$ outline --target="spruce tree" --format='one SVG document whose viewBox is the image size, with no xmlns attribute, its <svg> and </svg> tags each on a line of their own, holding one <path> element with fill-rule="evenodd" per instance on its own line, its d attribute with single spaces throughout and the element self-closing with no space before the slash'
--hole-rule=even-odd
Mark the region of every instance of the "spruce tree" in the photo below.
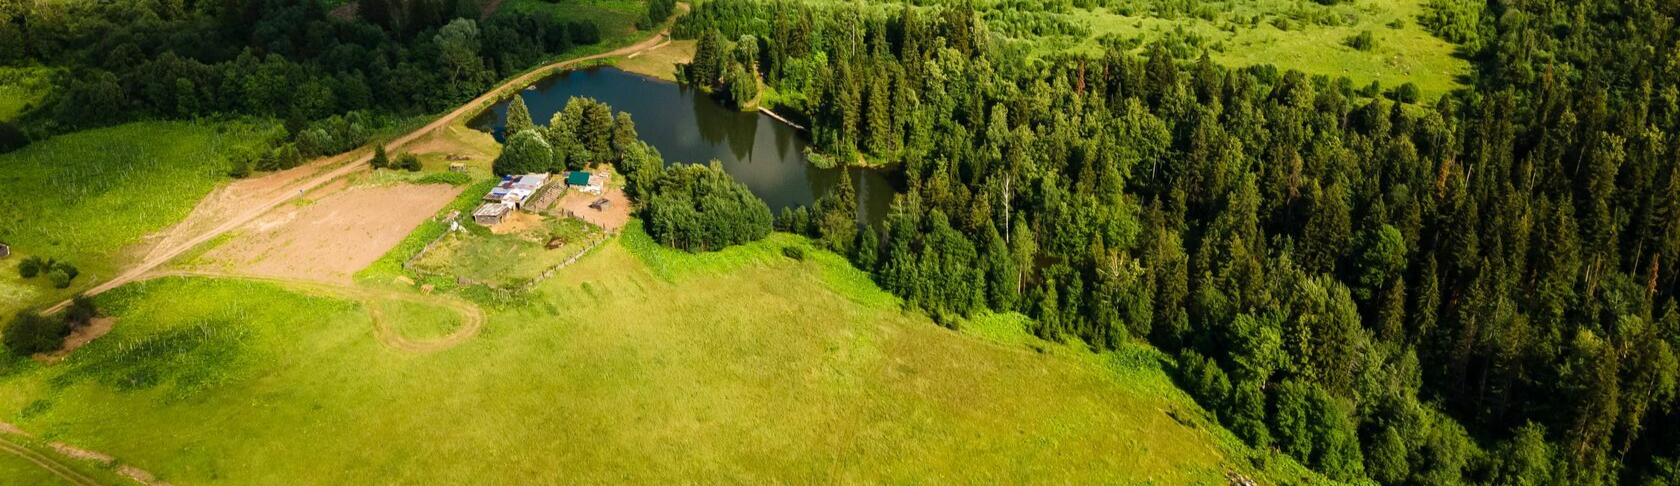
<svg viewBox="0 0 1680 486">
<path fill-rule="evenodd" d="M 535 127 L 531 115 L 522 96 L 516 94 L 510 102 L 507 114 L 504 135 L 505 138 L 510 138 L 513 135 Z"/>
</svg>

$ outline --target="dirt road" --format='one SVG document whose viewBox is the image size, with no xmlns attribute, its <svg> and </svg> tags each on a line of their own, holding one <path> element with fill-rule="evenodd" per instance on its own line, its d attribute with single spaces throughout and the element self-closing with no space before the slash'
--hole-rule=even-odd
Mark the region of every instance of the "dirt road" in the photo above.
<svg viewBox="0 0 1680 486">
<path fill-rule="evenodd" d="M 15 443 L 4 437 L 0 437 L 0 452 L 14 455 L 34 464 L 71 484 L 82 486 L 100 486 L 99 482 L 80 473 L 68 466 L 54 459 L 41 454 Z"/>
<path fill-rule="evenodd" d="M 193 248 L 241 226 L 277 207 L 331 181 L 367 168 L 372 155 L 371 146 L 327 158 L 310 164 L 322 163 L 326 165 L 343 164 L 296 186 L 297 192 L 288 191 L 251 209 L 231 216 L 208 231 L 164 249 L 155 250 L 146 259 L 131 266 L 118 275 L 83 292 L 90 297 L 138 280 L 148 273 Z M 500 98 L 503 93 L 522 88 L 548 74 L 555 69 L 595 60 L 626 55 L 651 49 L 667 39 L 669 35 L 669 26 L 653 36 L 635 44 L 607 52 L 549 64 L 531 70 L 502 84 L 419 129 L 386 143 L 385 148 L 388 153 L 397 151 L 400 147 L 471 115 Z M 66 300 L 48 309 L 44 313 L 55 313 L 67 307 L 71 301 Z M 678 3 L 678 17 L 689 10 L 687 3 Z"/>
</svg>

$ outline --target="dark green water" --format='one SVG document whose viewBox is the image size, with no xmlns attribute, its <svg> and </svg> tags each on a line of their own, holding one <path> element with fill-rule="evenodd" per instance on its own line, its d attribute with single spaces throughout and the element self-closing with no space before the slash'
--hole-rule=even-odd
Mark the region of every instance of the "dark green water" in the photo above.
<svg viewBox="0 0 1680 486">
<path fill-rule="evenodd" d="M 536 123 L 545 124 L 572 97 L 592 97 L 631 115 L 641 138 L 659 150 L 668 163 L 705 163 L 716 158 L 726 171 L 766 202 L 778 215 L 783 208 L 805 205 L 826 194 L 838 183 L 841 169 L 821 169 L 810 165 L 803 153 L 808 143 L 803 133 L 765 115 L 732 110 L 693 89 L 607 67 L 569 71 L 546 78 L 521 93 Z M 849 169 L 858 194 L 860 220 L 877 223 L 885 218 L 895 187 L 881 171 Z M 505 101 L 471 122 L 474 128 L 487 131 L 502 141 L 506 108 Z"/>
</svg>

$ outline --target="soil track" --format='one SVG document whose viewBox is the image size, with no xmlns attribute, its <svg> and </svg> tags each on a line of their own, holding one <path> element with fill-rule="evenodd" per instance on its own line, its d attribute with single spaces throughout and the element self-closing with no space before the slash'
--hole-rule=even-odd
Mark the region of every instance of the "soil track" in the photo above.
<svg viewBox="0 0 1680 486">
<path fill-rule="evenodd" d="M 372 149 L 364 147 L 350 152 L 320 159 L 305 165 L 312 167 L 336 167 L 312 177 L 300 184 L 286 184 L 287 190 L 245 210 L 227 216 L 207 231 L 181 241 L 163 241 L 143 260 L 131 266 L 113 278 L 84 291 L 83 295 L 92 296 L 145 278 L 148 273 L 197 246 L 244 225 L 275 208 L 327 183 L 368 167 L 366 162 L 372 158 Z M 626 55 L 647 50 L 668 40 L 670 26 L 669 25 L 651 37 L 635 44 L 603 53 L 580 57 L 541 66 L 505 82 L 495 88 L 420 128 L 385 144 L 386 152 L 394 152 L 403 146 L 441 129 L 478 113 L 507 93 L 521 88 L 558 69 L 589 61 Z M 71 302 L 67 299 L 42 312 L 48 314 L 64 310 Z M 678 3 L 678 16 L 690 10 L 687 3 Z"/>
<path fill-rule="evenodd" d="M 369 313 L 377 340 L 386 346 L 401 351 L 416 353 L 428 353 L 447 349 L 478 335 L 486 320 L 484 312 L 476 304 L 454 296 L 439 294 L 419 294 L 351 285 L 300 279 L 253 276 L 193 271 L 165 271 L 151 274 L 140 280 L 179 276 L 235 279 L 273 283 L 303 292 L 330 297 L 353 300 L 363 304 Z M 381 300 L 394 300 L 422 305 L 443 307 L 458 313 L 462 319 L 460 327 L 448 335 L 434 340 L 414 340 L 403 337 L 385 320 L 375 303 Z"/>
<path fill-rule="evenodd" d="M 34 464 L 69 483 L 81 486 L 100 486 L 99 482 L 80 473 L 63 463 L 17 444 L 6 438 L 0 436 L 0 451 L 20 457 Z"/>
</svg>

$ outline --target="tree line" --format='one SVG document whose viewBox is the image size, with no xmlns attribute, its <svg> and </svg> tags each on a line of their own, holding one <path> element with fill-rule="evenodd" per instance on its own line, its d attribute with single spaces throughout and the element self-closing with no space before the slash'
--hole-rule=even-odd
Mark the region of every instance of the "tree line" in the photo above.
<svg viewBox="0 0 1680 486">
<path fill-rule="evenodd" d="M 436 112 L 479 94 L 500 78 L 515 74 L 553 55 L 602 40 L 599 27 L 590 22 L 566 22 L 549 15 L 507 11 L 482 19 L 478 0 L 364 0 L 346 12 L 320 0 L 219 0 L 192 2 L 40 2 L 0 9 L 0 64 L 61 66 L 48 99 L 18 122 L 33 138 L 138 119 L 245 115 L 286 120 L 287 140 L 301 152 L 341 150 L 363 144 L 370 132 L 400 117 Z M 360 114 L 359 130 L 334 130 L 332 117 Z"/>
<path fill-rule="evenodd" d="M 966 4 L 934 7 L 716 0 L 679 21 L 677 33 L 719 46 L 687 68 L 706 82 L 730 63 L 749 63 L 778 94 L 776 103 L 810 117 L 816 148 L 831 158 L 889 164 L 909 181 L 881 228 L 859 228 L 844 185 L 817 204 L 782 215 L 778 227 L 811 235 L 868 270 L 882 286 L 951 326 L 982 310 L 1022 312 L 1034 318 L 1037 335 L 1108 349 L 1143 341 L 1171 353 L 1180 383 L 1225 426 L 1253 446 L 1279 451 L 1333 479 L 1388 484 L 1673 484 L 1680 479 L 1680 411 L 1675 410 L 1680 314 L 1676 301 L 1680 232 L 1680 51 L 1671 4 L 1490 2 L 1485 13 L 1452 19 L 1477 34 L 1476 69 L 1467 89 L 1426 101 L 1413 89 L 1382 92 L 1349 81 L 1263 66 L 1225 67 L 1201 57 L 1177 60 L 1163 45 L 1033 59 L 992 44 L 982 17 Z M 721 39 L 750 39 L 757 57 L 743 58 Z"/>
</svg>

